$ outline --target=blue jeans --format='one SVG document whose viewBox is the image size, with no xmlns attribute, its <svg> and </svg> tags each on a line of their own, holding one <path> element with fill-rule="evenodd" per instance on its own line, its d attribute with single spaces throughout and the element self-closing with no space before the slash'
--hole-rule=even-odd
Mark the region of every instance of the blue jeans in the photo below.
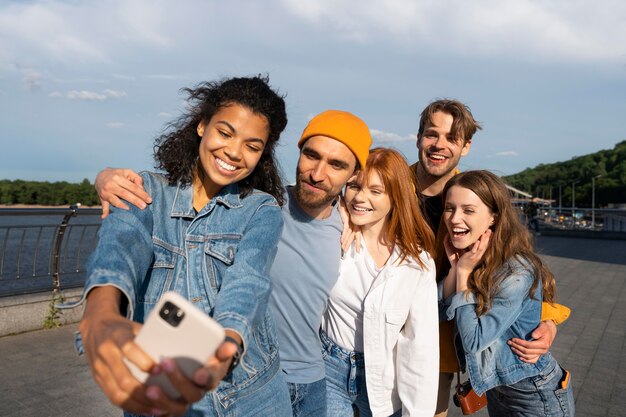
<svg viewBox="0 0 626 417">
<path fill-rule="evenodd" d="M 326 381 L 323 379 L 312 383 L 288 383 L 289 387 L 293 417 L 322 417 L 326 416 Z"/>
<path fill-rule="evenodd" d="M 512 385 L 495 387 L 487 391 L 488 409 L 490 417 L 528 417 L 532 416 L 549 417 L 574 417 L 575 409 L 571 380 L 566 388 L 561 388 L 564 370 L 554 360 L 554 366 L 539 375 L 524 379 Z"/>
<path fill-rule="evenodd" d="M 363 353 L 345 350 L 334 343 L 324 332 L 320 330 L 320 336 L 322 343 L 322 354 L 325 362 L 327 406 L 327 415 L 335 417 L 354 417 L 353 405 L 358 408 L 360 417 L 372 417 L 367 394 L 365 370 L 365 363 Z M 398 410 L 393 416 L 400 416 L 403 410 Z"/>
</svg>

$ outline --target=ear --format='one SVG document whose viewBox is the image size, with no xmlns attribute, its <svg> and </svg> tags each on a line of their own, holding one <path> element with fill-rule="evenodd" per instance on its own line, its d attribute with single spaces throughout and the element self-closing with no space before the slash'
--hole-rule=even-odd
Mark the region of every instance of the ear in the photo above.
<svg viewBox="0 0 626 417">
<path fill-rule="evenodd" d="M 492 214 L 492 218 L 489 225 L 490 228 L 494 226 L 497 218 L 497 214 Z"/>
<path fill-rule="evenodd" d="M 470 150 L 471 146 L 471 139 L 464 144 L 462 149 L 461 152 L 461 156 L 464 156 L 468 154 Z"/>
<path fill-rule="evenodd" d="M 205 120 L 201 120 L 197 127 L 197 132 L 200 137 L 203 137 L 205 131 L 206 123 L 203 121 Z"/>
<path fill-rule="evenodd" d="M 421 139 L 421 135 L 418 133 L 416 136 L 417 139 L 416 144 L 416 149 L 417 147 L 419 151 L 420 141 Z"/>
</svg>

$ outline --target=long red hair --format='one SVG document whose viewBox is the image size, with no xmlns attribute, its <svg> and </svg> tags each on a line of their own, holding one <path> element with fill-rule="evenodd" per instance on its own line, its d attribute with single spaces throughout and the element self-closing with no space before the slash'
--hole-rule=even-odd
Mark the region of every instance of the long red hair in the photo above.
<svg viewBox="0 0 626 417">
<path fill-rule="evenodd" d="M 426 267 L 420 259 L 420 255 L 424 250 L 430 253 L 434 251 L 434 235 L 423 215 L 420 205 L 417 199 L 414 182 L 414 175 L 405 159 L 398 151 L 388 148 L 375 148 L 370 151 L 365 168 L 358 173 L 358 180 L 368 182 L 371 174 L 376 171 L 383 183 L 391 203 L 391 210 L 388 216 L 387 227 L 385 231 L 385 240 L 396 245 L 400 251 L 400 263 L 408 256 L 413 257 L 422 267 Z"/>
</svg>

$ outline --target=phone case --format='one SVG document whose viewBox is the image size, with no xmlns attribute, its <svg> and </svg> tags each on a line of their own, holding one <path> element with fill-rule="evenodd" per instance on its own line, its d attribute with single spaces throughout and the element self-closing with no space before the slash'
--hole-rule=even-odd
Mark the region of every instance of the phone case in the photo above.
<svg viewBox="0 0 626 417">
<path fill-rule="evenodd" d="M 192 378 L 194 372 L 213 356 L 216 350 L 223 341 L 225 334 L 220 324 L 190 302 L 175 292 L 165 292 L 146 320 L 135 341 L 141 348 L 157 362 L 167 358 L 173 358 L 181 370 L 187 377 Z M 148 385 L 157 385 L 170 397 L 176 400 L 180 395 L 170 383 L 165 374 L 151 375 L 142 371 L 129 361 L 125 361 L 134 376 L 140 381 Z M 176 326 L 166 320 L 166 311 L 171 315 L 172 321 L 180 320 Z M 179 312 L 183 313 L 181 318 L 177 316 Z M 179 310 L 171 309 L 171 304 Z"/>
</svg>

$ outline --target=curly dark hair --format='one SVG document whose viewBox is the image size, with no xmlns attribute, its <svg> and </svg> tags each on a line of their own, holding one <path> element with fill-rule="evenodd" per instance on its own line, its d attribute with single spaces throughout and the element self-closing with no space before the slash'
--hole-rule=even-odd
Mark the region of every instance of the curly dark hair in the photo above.
<svg viewBox="0 0 626 417">
<path fill-rule="evenodd" d="M 216 112 L 228 105 L 239 104 L 266 118 L 269 126 L 269 135 L 268 140 L 258 164 L 250 175 L 238 183 L 242 198 L 249 195 L 253 188 L 269 193 L 282 205 L 284 189 L 274 154 L 276 144 L 287 123 L 284 98 L 271 89 L 268 77 L 259 75 L 252 77 L 229 78 L 218 81 L 204 82 L 193 88 L 185 88 L 180 90 L 188 94 L 189 111 L 176 120 L 170 123 L 165 133 L 155 139 L 154 146 L 155 168 L 166 171 L 169 182 L 187 185 L 192 183 L 198 164 L 200 138 L 197 132 L 198 125 L 203 121 L 207 123 Z"/>
</svg>

